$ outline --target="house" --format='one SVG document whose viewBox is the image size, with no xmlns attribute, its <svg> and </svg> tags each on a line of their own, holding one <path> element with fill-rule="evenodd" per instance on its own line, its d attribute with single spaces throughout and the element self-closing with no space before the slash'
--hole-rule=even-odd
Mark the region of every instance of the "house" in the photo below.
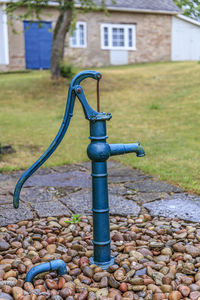
<svg viewBox="0 0 200 300">
<path fill-rule="evenodd" d="M 79 13 L 77 17 L 76 29 L 72 36 L 67 35 L 65 45 L 65 60 L 80 66 L 85 67 L 108 65 L 130 64 L 142 62 L 164 61 L 175 60 L 200 60 L 200 23 L 189 18 L 182 16 L 179 9 L 172 0 L 116 0 L 114 5 L 111 0 L 107 0 L 106 3 L 109 15 L 101 11 L 90 12 L 86 13 Z M 49 7 L 43 10 L 42 19 L 42 27 L 38 27 L 38 23 L 31 20 L 20 21 L 16 18 L 13 19 L 14 26 L 19 34 L 14 34 L 11 27 L 8 22 L 8 18 L 3 9 L 9 0 L 0 0 L 0 70 L 33 69 L 48 69 L 50 66 L 50 60 L 52 40 L 52 28 L 54 28 L 58 13 L 54 2 L 49 2 Z M 76 7 L 80 12 L 80 7 L 79 2 L 76 2 Z M 24 11 L 23 7 L 15 13 L 19 14 Z"/>
</svg>

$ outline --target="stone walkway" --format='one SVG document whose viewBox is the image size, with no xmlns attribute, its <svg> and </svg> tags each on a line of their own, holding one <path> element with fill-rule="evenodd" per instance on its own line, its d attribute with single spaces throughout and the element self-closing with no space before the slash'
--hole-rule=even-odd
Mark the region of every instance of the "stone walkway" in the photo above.
<svg viewBox="0 0 200 300">
<path fill-rule="evenodd" d="M 85 163 L 68 166 L 56 167 L 49 169 L 41 169 L 27 181 L 22 190 L 21 195 L 20 208 L 16 210 L 12 205 L 12 197 L 15 185 L 17 181 L 23 172 L 21 171 L 8 174 L 0 174 L 0 226 L 4 226 L 24 220 L 29 220 L 35 217 L 61 216 L 64 215 L 68 216 L 73 213 L 86 214 L 91 214 L 91 208 L 92 204 L 91 195 L 91 186 L 90 163 Z M 176 186 L 158 180 L 139 171 L 112 161 L 108 161 L 109 185 L 109 191 L 110 213 L 114 215 L 132 215 L 136 216 L 147 211 L 153 216 L 176 217 L 189 221 L 200 222 L 200 197 L 188 194 Z"/>
</svg>

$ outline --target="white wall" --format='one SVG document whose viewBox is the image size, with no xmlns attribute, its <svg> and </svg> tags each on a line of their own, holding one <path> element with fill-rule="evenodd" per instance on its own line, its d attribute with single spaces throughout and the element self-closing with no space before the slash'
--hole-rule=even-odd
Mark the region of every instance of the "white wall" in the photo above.
<svg viewBox="0 0 200 300">
<path fill-rule="evenodd" d="M 4 11 L 3 12 L 4 6 L 2 5 L 0 5 L 0 64 L 6 65 L 9 64 L 9 57 L 8 40 L 8 35 L 7 20 L 7 16 Z"/>
<path fill-rule="evenodd" d="M 200 60 L 200 22 L 198 26 L 197 22 L 193 21 L 189 22 L 189 18 L 184 17 L 178 18 L 180 17 L 173 17 L 172 20 L 172 51 L 171 55 L 172 61 L 196 60 Z"/>
</svg>

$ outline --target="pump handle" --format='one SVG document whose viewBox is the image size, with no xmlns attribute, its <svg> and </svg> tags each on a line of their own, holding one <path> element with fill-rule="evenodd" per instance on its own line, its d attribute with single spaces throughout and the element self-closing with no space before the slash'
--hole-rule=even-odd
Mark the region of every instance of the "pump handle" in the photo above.
<svg viewBox="0 0 200 300">
<path fill-rule="evenodd" d="M 15 208 L 19 208 L 19 198 L 21 189 L 23 185 L 26 181 L 51 155 L 56 149 L 61 142 L 67 130 L 72 116 L 73 116 L 73 112 L 75 99 L 77 95 L 77 88 L 83 80 L 87 78 L 92 78 L 98 80 L 103 76 L 99 72 L 87 70 L 79 73 L 73 78 L 69 86 L 67 102 L 64 116 L 63 121 L 57 134 L 55 138 L 52 142 L 48 148 L 36 162 L 21 176 L 16 185 L 13 198 L 13 204 Z M 85 114 L 86 118 L 91 115 L 93 117 L 98 114 L 98 113 L 91 108 L 84 96 L 84 102 L 83 104 L 79 96 L 78 97 L 83 107 Z"/>
</svg>

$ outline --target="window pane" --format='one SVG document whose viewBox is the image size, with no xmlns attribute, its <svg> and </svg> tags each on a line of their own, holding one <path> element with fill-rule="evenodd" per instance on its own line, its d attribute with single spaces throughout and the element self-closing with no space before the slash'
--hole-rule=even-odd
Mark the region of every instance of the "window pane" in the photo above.
<svg viewBox="0 0 200 300">
<path fill-rule="evenodd" d="M 124 47 L 124 28 L 112 28 L 112 46 L 115 47 Z"/>
<path fill-rule="evenodd" d="M 108 27 L 104 27 L 104 46 L 108 46 Z"/>
<path fill-rule="evenodd" d="M 72 45 L 75 46 L 77 45 L 77 41 L 76 36 L 77 31 L 75 30 L 74 29 L 72 37 L 70 38 L 72 38 L 71 41 Z"/>
<path fill-rule="evenodd" d="M 133 35 L 132 28 L 129 28 L 128 33 L 128 45 L 129 47 L 133 47 Z"/>
<path fill-rule="evenodd" d="M 83 24 L 80 24 L 79 27 L 79 44 L 83 46 L 84 44 L 84 28 Z"/>
</svg>

